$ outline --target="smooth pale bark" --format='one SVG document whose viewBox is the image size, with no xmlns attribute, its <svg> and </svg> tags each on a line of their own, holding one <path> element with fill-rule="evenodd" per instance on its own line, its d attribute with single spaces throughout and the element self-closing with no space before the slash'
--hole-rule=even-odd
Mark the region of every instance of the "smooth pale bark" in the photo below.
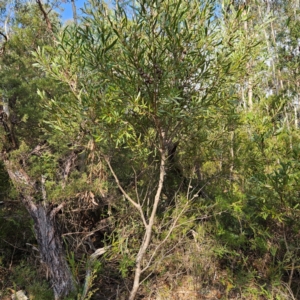
<svg viewBox="0 0 300 300">
<path fill-rule="evenodd" d="M 162 189 L 163 189 L 166 171 L 166 167 L 167 151 L 164 145 L 160 150 L 161 157 L 160 160 L 160 168 L 158 185 L 157 187 L 152 209 L 150 211 L 150 215 L 149 220 L 146 220 L 144 213 L 140 204 L 134 201 L 126 192 L 121 185 L 118 178 L 115 173 L 110 163 L 108 158 L 105 159 L 112 174 L 119 188 L 125 197 L 139 212 L 145 228 L 143 239 L 140 246 L 139 251 L 136 257 L 135 264 L 135 272 L 133 285 L 129 296 L 129 300 L 134 300 L 137 294 L 141 281 L 141 277 L 143 272 L 149 267 L 143 268 L 143 260 L 150 244 L 151 240 L 153 227 L 158 207 L 161 197 Z M 160 143 L 163 145 L 164 142 Z"/>
<path fill-rule="evenodd" d="M 230 153 L 231 157 L 230 170 L 230 180 L 233 181 L 234 164 L 235 153 L 234 152 L 234 142 L 235 132 L 233 131 L 231 132 L 230 141 Z"/>
<path fill-rule="evenodd" d="M 160 150 L 161 153 L 160 172 L 158 185 L 151 214 L 145 231 L 143 241 L 140 247 L 138 254 L 136 258 L 136 265 L 134 281 L 132 289 L 130 293 L 129 300 L 134 300 L 136 296 L 138 289 L 140 285 L 140 279 L 143 272 L 142 267 L 142 261 L 150 243 L 152 234 L 153 226 L 157 210 L 161 195 L 162 190 L 164 183 L 164 179 L 166 170 L 165 166 L 166 156 L 166 152 L 165 148 Z"/>
<path fill-rule="evenodd" d="M 252 63 L 250 60 L 249 63 L 247 65 L 247 73 L 249 74 L 248 83 L 248 106 L 250 111 L 252 111 L 253 107 L 253 87 L 251 75 L 252 73 Z M 244 23 L 244 29 L 247 34 L 249 29 L 248 25 L 248 21 L 247 19 Z M 246 11 L 244 11 L 243 14 L 246 14 Z"/>
</svg>

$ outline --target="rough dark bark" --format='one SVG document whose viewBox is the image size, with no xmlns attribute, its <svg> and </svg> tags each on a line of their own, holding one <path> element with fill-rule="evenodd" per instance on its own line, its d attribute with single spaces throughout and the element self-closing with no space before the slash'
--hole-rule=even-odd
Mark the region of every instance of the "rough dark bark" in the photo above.
<svg viewBox="0 0 300 300">
<path fill-rule="evenodd" d="M 0 34 L 4 39 L 6 41 L 2 42 L 0 49 L 0 55 L 2 55 L 5 51 L 5 47 L 8 40 L 8 39 L 7 35 L 0 31 Z"/>
<path fill-rule="evenodd" d="M 45 9 L 41 1 L 40 0 L 36 0 L 36 4 L 37 3 L 40 10 L 41 11 L 46 22 L 48 31 L 53 34 L 53 31 L 52 24 L 48 15 L 48 14 Z"/>
<path fill-rule="evenodd" d="M 49 206 L 37 205 L 35 211 L 31 215 L 34 221 L 34 226 L 37 239 L 42 260 L 46 265 L 48 267 L 54 292 L 55 299 L 59 299 L 68 295 L 74 290 L 74 284 L 72 274 L 67 264 L 63 247 L 61 241 L 61 236 L 58 229 L 55 217 L 57 211 Z"/>
<path fill-rule="evenodd" d="M 0 32 L 0 35 L 4 37 L 5 41 L 8 41 L 8 39 L 6 35 L 4 33 Z"/>
<path fill-rule="evenodd" d="M 55 216 L 62 207 L 62 203 L 59 207 L 53 207 L 47 202 L 45 193 L 43 193 L 43 202 L 37 202 L 36 199 L 40 193 L 35 181 L 30 177 L 23 166 L 21 162 L 11 158 L 10 152 L 14 150 L 18 149 L 18 142 L 14 134 L 12 125 L 6 113 L 0 110 L 0 125 L 4 128 L 2 137 L 3 145 L 2 151 L 0 154 L 0 158 L 3 162 L 7 172 L 12 182 L 18 191 L 22 202 L 33 219 L 34 223 L 35 232 L 42 261 L 44 262 L 48 269 L 50 275 L 52 286 L 56 300 L 60 299 L 68 295 L 74 290 L 75 286 L 72 274 L 68 266 Z M 41 150 L 42 146 L 37 147 L 31 152 L 32 156 Z M 41 184 L 44 184 L 42 176 Z"/>
<path fill-rule="evenodd" d="M 18 148 L 18 143 L 14 133 L 14 127 L 12 123 L 11 123 L 7 114 L 3 109 L 3 106 L 1 106 L 0 109 L 0 125 L 3 127 L 4 131 L 4 137 L 2 137 L 3 145 L 4 145 L 3 150 L 7 152 Z"/>
<path fill-rule="evenodd" d="M 40 192 L 35 190 L 35 185 L 28 175 L 20 165 L 14 163 L 7 159 L 2 155 L 6 169 L 12 181 L 19 191 L 20 192 L 21 200 L 34 221 L 34 227 L 41 258 L 47 267 L 50 275 L 52 286 L 56 300 L 60 299 L 70 294 L 75 288 L 73 277 L 67 263 L 65 253 L 62 245 L 61 236 L 57 226 L 56 215 L 63 206 L 54 207 L 44 202 L 36 204 L 33 197 Z"/>
</svg>

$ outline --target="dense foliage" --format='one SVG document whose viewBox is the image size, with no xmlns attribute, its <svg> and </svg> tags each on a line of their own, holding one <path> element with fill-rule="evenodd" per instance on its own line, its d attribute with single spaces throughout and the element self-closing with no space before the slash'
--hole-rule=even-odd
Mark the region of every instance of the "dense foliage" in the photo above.
<svg viewBox="0 0 300 300">
<path fill-rule="evenodd" d="M 178 294 L 180 285 L 191 298 L 201 296 L 228 299 L 299 299 L 299 232 L 300 228 L 299 195 L 300 188 L 299 77 L 300 48 L 299 39 L 299 1 L 226 1 L 141 0 L 130 2 L 116 1 L 114 8 L 103 0 L 89 0 L 79 21 L 62 26 L 50 7 L 57 7 L 59 1 L 30 3 L 18 1 L 7 4 L 0 2 L 1 40 L 0 73 L 1 124 L 0 204 L 0 297 L 8 292 L 8 288 L 25 286 L 33 299 L 57 299 L 70 293 L 70 299 L 147 299 L 151 297 L 169 299 Z M 49 231 L 65 248 L 58 247 L 60 260 L 67 263 L 64 277 L 71 275 L 69 288 L 59 292 L 50 263 L 44 255 L 47 248 L 37 224 L 44 224 L 34 212 L 39 209 L 45 211 L 45 225 L 54 229 Z M 49 280 L 54 288 L 54 297 L 48 284 Z M 10 274 L 2 279 L 1 270 Z M 25 278 L 35 278 L 40 273 L 40 281 Z"/>
</svg>

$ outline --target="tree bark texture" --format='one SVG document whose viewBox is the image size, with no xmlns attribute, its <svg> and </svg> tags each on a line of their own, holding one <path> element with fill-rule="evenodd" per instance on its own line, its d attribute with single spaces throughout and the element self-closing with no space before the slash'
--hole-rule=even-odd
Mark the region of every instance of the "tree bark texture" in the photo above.
<svg viewBox="0 0 300 300">
<path fill-rule="evenodd" d="M 66 296 L 74 290 L 74 286 L 73 277 L 67 263 L 61 241 L 61 236 L 59 232 L 55 217 L 55 209 L 41 204 L 41 205 L 36 206 L 36 210 L 31 214 L 34 221 L 34 225 L 37 241 L 38 241 L 39 249 L 42 260 L 48 268 L 50 273 L 52 286 L 54 291 L 55 299 L 59 299 Z"/>
<path fill-rule="evenodd" d="M 23 168 L 17 163 L 13 162 L 7 158 L 7 154 L 2 154 L 2 160 L 3 160 L 7 171 L 13 183 L 20 193 L 21 200 L 31 216 L 34 222 L 34 227 L 40 254 L 42 260 L 46 265 L 50 274 L 51 282 L 54 293 L 55 299 L 56 300 L 60 299 L 70 294 L 74 290 L 75 286 L 72 274 L 68 266 L 61 240 L 61 236 L 59 232 L 55 216 L 62 207 L 53 207 L 45 202 L 35 203 L 34 196 L 40 192 L 36 190 L 34 183 Z"/>
</svg>

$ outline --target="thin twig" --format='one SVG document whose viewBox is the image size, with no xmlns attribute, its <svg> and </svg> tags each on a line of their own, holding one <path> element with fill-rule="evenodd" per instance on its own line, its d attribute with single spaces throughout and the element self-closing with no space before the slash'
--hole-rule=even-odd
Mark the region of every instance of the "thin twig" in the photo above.
<svg viewBox="0 0 300 300">
<path fill-rule="evenodd" d="M 62 203 L 52 210 L 50 214 L 50 218 L 54 218 L 57 213 L 61 210 L 62 210 L 63 206 L 67 203 L 64 202 Z"/>
<path fill-rule="evenodd" d="M 166 242 L 173 231 L 176 227 L 178 225 L 176 225 L 178 220 L 186 210 L 186 208 L 188 205 L 188 201 L 187 201 L 184 206 L 183 208 L 174 221 L 171 226 L 171 227 L 168 232 L 166 236 L 160 244 L 156 247 L 151 256 L 146 266 L 142 269 L 142 273 L 146 271 L 148 269 L 152 262 L 157 252 L 162 245 Z"/>
<path fill-rule="evenodd" d="M 134 178 L 135 182 L 135 191 L 137 200 L 139 205 L 141 205 L 140 202 L 140 200 L 138 192 L 137 179 L 137 175 L 135 169 L 132 167 L 133 170 L 135 175 L 135 180 Z"/>
<path fill-rule="evenodd" d="M 123 188 L 119 180 L 112 167 L 108 158 L 106 157 L 104 157 L 105 160 L 116 182 L 118 187 L 122 193 L 125 198 L 138 210 L 141 216 L 144 226 L 147 227 L 148 225 L 145 218 L 141 205 L 135 202 L 126 192 Z"/>
</svg>

